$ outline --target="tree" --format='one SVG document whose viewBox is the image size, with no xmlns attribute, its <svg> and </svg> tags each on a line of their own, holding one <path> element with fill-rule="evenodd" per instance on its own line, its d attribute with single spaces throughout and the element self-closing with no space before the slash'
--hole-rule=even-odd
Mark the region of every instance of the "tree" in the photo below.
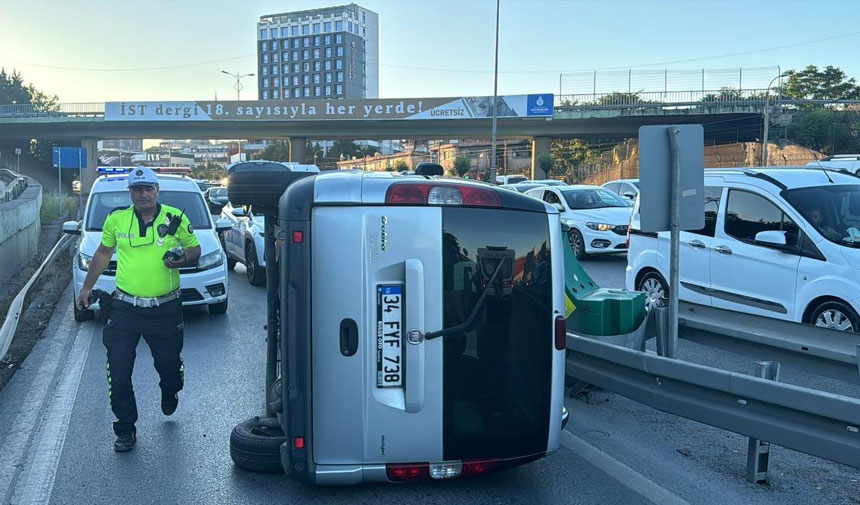
<svg viewBox="0 0 860 505">
<path fill-rule="evenodd" d="M 31 84 L 25 85 L 22 77 L 19 72 L 13 70 L 12 74 L 7 74 L 4 67 L 0 72 L 0 104 L 31 104 L 34 111 L 43 112 L 59 112 L 57 104 L 58 97 L 48 95 L 37 89 Z M 52 149 L 55 143 L 49 140 L 38 139 L 31 141 L 29 148 L 31 154 L 41 161 L 50 163 L 52 158 Z"/>
<path fill-rule="evenodd" d="M 789 77 L 783 87 L 782 93 L 784 98 L 793 99 L 860 99 L 860 88 L 854 78 L 848 78 L 843 70 L 837 67 L 828 66 L 820 71 L 816 65 L 810 65 L 800 71 L 791 70 L 787 72 Z"/>
<path fill-rule="evenodd" d="M 703 102 L 715 102 L 738 101 L 743 99 L 741 91 L 731 87 L 724 87 L 726 86 L 720 88 L 720 92 L 716 94 L 711 93 L 704 96 L 701 100 Z"/>
<path fill-rule="evenodd" d="M 555 174 L 564 175 L 566 180 L 572 180 L 576 181 L 581 179 L 577 172 L 577 168 L 582 164 L 598 156 L 598 153 L 587 144 L 578 139 L 562 139 L 558 140 L 553 140 L 550 147 L 550 153 L 553 159 L 553 165 L 555 169 Z"/>
<path fill-rule="evenodd" d="M 860 118 L 855 114 L 833 110 L 821 107 L 818 107 L 798 113 L 793 119 L 788 131 L 788 138 L 808 148 L 830 154 L 860 151 Z"/>
<path fill-rule="evenodd" d="M 537 163 L 539 167 L 542 171 L 548 175 L 550 175 L 553 170 L 554 161 L 552 155 L 549 153 L 541 153 L 537 158 Z"/>
<path fill-rule="evenodd" d="M 408 164 L 405 160 L 401 159 L 399 159 L 394 163 L 393 170 L 399 172 L 410 170 Z"/>
<path fill-rule="evenodd" d="M 192 170 L 192 176 L 197 179 L 212 180 L 219 180 L 228 176 L 225 168 L 218 164 L 213 162 L 208 162 L 204 164 L 197 164 Z"/>
<path fill-rule="evenodd" d="M 290 149 L 289 142 L 278 140 L 270 143 L 263 149 L 252 156 L 252 159 L 275 161 L 283 162 L 290 161 Z"/>
<path fill-rule="evenodd" d="M 462 156 L 457 156 L 454 161 L 454 169 L 459 177 L 464 177 L 471 169 L 471 161 L 468 157 Z"/>
<path fill-rule="evenodd" d="M 4 69 L 0 69 L 0 104 L 23 104 L 30 103 L 30 96 L 19 72 L 15 71 L 8 75 Z"/>
</svg>

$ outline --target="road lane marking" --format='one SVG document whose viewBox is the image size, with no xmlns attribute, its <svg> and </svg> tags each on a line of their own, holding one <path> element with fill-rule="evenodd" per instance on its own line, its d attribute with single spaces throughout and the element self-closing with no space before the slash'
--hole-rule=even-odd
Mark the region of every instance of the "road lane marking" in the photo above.
<svg viewBox="0 0 860 505">
<path fill-rule="evenodd" d="M 561 441 L 562 445 L 569 449 L 626 487 L 655 504 L 662 505 L 690 505 L 685 500 L 654 482 L 635 470 L 593 446 L 579 437 L 566 430 L 562 430 L 562 436 Z"/>
</svg>

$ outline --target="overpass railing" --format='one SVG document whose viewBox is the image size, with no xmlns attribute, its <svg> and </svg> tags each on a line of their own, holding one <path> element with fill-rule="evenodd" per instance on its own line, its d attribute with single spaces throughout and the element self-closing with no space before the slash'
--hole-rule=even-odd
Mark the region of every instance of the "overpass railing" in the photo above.
<svg viewBox="0 0 860 505">
<path fill-rule="evenodd" d="M 763 105 L 767 96 L 772 102 L 778 98 L 773 90 L 768 96 L 766 89 L 751 89 L 747 90 L 727 89 L 713 90 L 646 92 L 620 92 L 589 94 L 568 94 L 556 96 L 556 101 L 555 105 L 557 110 L 636 107 L 697 106 L 720 105 L 732 106 L 741 105 Z"/>
<path fill-rule="evenodd" d="M 30 104 L 6 104 L 0 105 L 0 118 L 10 118 L 17 119 L 63 117 L 104 117 L 105 103 L 65 103 L 48 107 Z"/>
</svg>

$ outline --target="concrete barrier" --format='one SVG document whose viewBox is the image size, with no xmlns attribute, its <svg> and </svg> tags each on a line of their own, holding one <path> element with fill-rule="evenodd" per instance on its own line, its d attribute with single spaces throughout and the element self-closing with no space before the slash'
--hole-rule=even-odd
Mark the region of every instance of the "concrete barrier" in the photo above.
<svg viewBox="0 0 860 505">
<path fill-rule="evenodd" d="M 40 211 L 42 203 L 42 186 L 31 179 L 27 188 L 19 197 L 12 201 L 0 204 L 0 263 L 3 267 L 0 271 L 0 283 L 5 285 L 18 268 L 25 264 L 37 253 L 41 227 L 40 218 Z"/>
</svg>

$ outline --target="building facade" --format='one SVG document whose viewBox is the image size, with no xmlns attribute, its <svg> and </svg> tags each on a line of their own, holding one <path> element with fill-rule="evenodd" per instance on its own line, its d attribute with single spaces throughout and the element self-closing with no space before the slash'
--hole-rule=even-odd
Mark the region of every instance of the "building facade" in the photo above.
<svg viewBox="0 0 860 505">
<path fill-rule="evenodd" d="M 257 24 L 258 71 L 258 99 L 263 100 L 355 98 L 377 98 L 379 74 L 378 65 L 378 14 L 353 3 L 334 7 L 290 12 L 262 16 Z"/>
<path fill-rule="evenodd" d="M 410 151 L 406 151 L 387 155 L 383 155 L 379 153 L 363 158 L 354 158 L 350 160 L 337 161 L 336 166 L 340 170 L 360 169 L 366 171 L 391 171 L 406 170 L 413 171 L 418 164 L 422 162 L 434 162 L 433 156 L 426 152 Z"/>
</svg>

